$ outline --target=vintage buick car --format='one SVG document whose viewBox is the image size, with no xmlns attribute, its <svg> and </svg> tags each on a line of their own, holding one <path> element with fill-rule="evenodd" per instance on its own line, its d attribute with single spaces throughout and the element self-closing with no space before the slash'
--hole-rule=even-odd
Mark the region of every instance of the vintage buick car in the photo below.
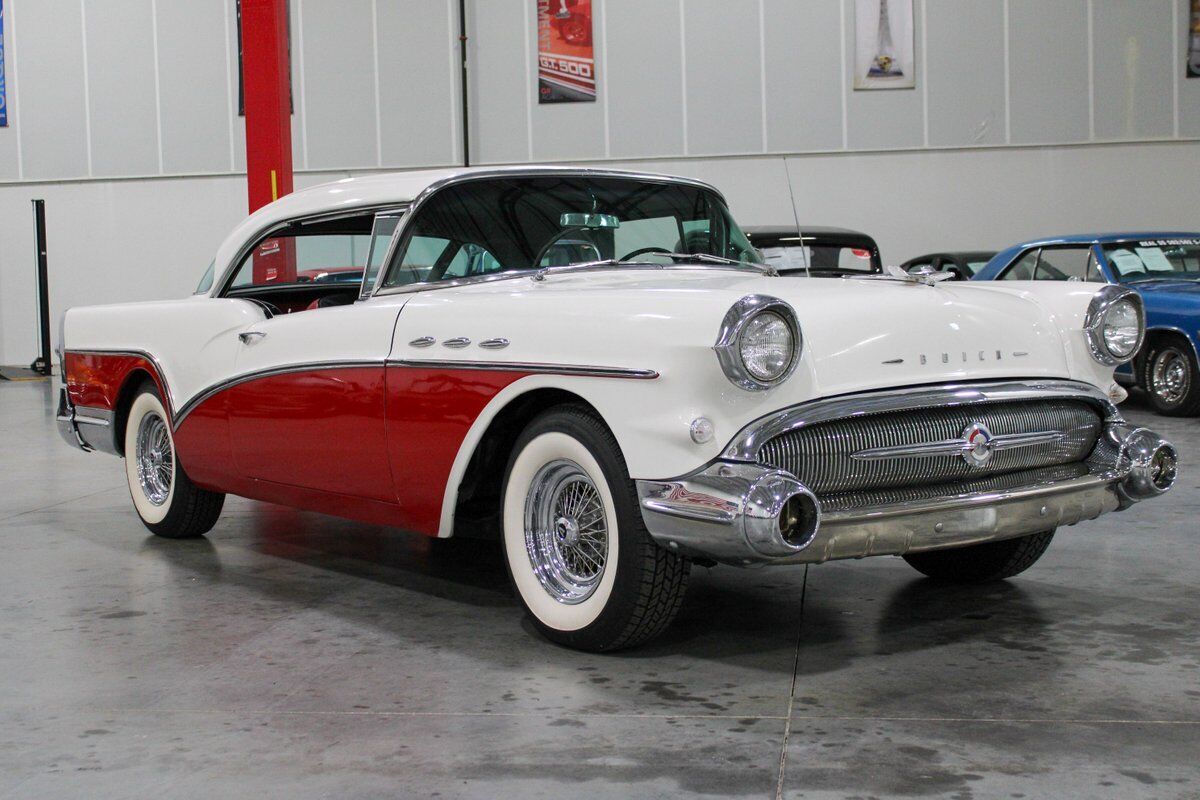
<svg viewBox="0 0 1200 800">
<path fill-rule="evenodd" d="M 498 534 L 517 595 L 537 627 L 554 641 L 593 651 L 632 646 L 664 630 L 681 604 L 691 563 L 799 564 L 891 553 L 937 579 L 978 582 L 1010 577 L 1032 565 L 1057 529 L 1162 494 L 1175 480 L 1176 451 L 1153 432 L 1122 421 L 1112 369 L 1132 356 L 1143 337 L 1142 303 L 1132 289 L 1081 283 L 945 283 L 895 272 L 862 279 L 803 281 L 781 278 L 762 264 L 715 188 L 687 179 L 586 169 L 549 167 L 401 173 L 344 180 L 289 195 L 249 216 L 222 245 L 198 294 L 189 299 L 70 309 L 60 334 L 65 382 L 57 419 L 70 444 L 123 456 L 134 508 L 153 534 L 176 538 L 204 535 L 217 521 L 226 493 L 402 528 L 433 537 Z M 293 279 L 310 270 L 353 265 L 365 270 L 361 286 Z"/>
<path fill-rule="evenodd" d="M 1146 332 L 1144 345 L 1134 358 L 1117 368 L 1116 377 L 1121 383 L 1142 388 L 1158 413 L 1170 416 L 1200 416 L 1200 232 L 1159 232 L 1089 234 L 1057 237 L 1019 243 L 997 254 L 974 276 L 974 280 L 1028 281 L 1081 281 L 1126 286 L 1138 292 L 1145 306 Z"/>
</svg>

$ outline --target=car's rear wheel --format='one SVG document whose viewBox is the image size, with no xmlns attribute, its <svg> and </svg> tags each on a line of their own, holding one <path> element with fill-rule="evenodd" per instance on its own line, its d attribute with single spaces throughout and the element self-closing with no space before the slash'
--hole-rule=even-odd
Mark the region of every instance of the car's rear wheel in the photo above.
<svg viewBox="0 0 1200 800">
<path fill-rule="evenodd" d="M 1143 373 L 1141 382 L 1155 411 L 1168 416 L 1194 416 L 1200 413 L 1200 367 L 1197 363 L 1194 351 L 1184 342 L 1172 339 L 1151 345 L 1142 363 Z"/>
<path fill-rule="evenodd" d="M 179 539 L 201 536 L 212 528 L 221 513 L 225 495 L 204 490 L 194 485 L 178 461 L 168 415 L 156 388 L 148 381 L 136 394 L 130 406 L 125 430 L 124 449 L 127 480 L 134 506 L 143 524 L 155 535 Z"/>
<path fill-rule="evenodd" d="M 616 442 L 606 426 L 585 408 L 565 405 L 545 413 L 531 422 L 518 439 L 509 462 L 503 494 L 503 533 L 506 562 L 516 592 L 534 625 L 550 640 L 582 650 L 603 651 L 635 646 L 655 636 L 667 627 L 679 609 L 686 587 L 691 562 L 658 546 L 647 533 L 639 511 L 636 491 Z"/>
<path fill-rule="evenodd" d="M 1021 537 L 950 549 L 908 554 L 903 556 L 910 565 L 929 577 L 946 582 L 973 584 L 992 582 L 1015 576 L 1032 566 L 1047 550 L 1056 531 L 1050 530 Z"/>
</svg>

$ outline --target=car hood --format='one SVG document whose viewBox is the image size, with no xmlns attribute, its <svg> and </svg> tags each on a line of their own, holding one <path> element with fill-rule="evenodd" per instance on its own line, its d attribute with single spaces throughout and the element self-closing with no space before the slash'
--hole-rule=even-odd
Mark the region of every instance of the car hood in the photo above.
<svg viewBox="0 0 1200 800">
<path fill-rule="evenodd" d="M 1030 291 L 1014 291 L 998 285 L 946 281 L 933 285 L 886 279 L 797 280 L 735 270 L 661 269 L 621 269 L 552 273 L 540 281 L 521 279 L 462 288 L 480 301 L 479 313 L 486 313 L 483 297 L 501 293 L 521 300 L 515 305 L 544 332 L 530 358 L 592 363 L 655 369 L 665 374 L 670 367 L 709 371 L 718 363 L 711 352 L 723 316 L 735 302 L 746 295 L 761 294 L 783 299 L 794 308 L 803 333 L 803 357 L 794 377 L 774 391 L 753 393 L 776 404 L 870 389 L 943 382 L 1021 377 L 1070 377 L 1069 360 L 1057 317 Z M 519 349 L 515 340 L 505 355 L 517 357 Z M 1090 296 L 1096 287 L 1072 290 Z"/>
<path fill-rule="evenodd" d="M 1125 285 L 1135 289 L 1145 296 L 1152 296 L 1175 295 L 1193 298 L 1200 300 L 1200 280 L 1157 280 L 1153 281 L 1132 282 Z"/>
</svg>

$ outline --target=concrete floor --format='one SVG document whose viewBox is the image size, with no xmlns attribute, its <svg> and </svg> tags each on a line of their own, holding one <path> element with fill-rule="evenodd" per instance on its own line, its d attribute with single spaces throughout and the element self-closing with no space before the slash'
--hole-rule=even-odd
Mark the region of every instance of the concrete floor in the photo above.
<svg viewBox="0 0 1200 800">
<path fill-rule="evenodd" d="M 69 450 L 54 432 L 48 383 L 0 386 L 0 798 L 466 797 L 732 797 L 1200 798 L 1200 524 L 1200 420 L 1162 420 L 1132 403 L 1127 415 L 1169 435 L 1183 452 L 1182 481 L 1168 498 L 1062 532 L 1045 558 L 1017 580 L 976 591 L 937 587 L 894 558 L 774 570 L 697 569 L 680 619 L 664 639 L 634 652 L 598 657 L 557 648 L 538 638 L 517 611 L 497 548 L 467 542 L 441 542 L 232 498 L 208 539 L 176 543 L 150 537 L 133 515 L 119 460 Z"/>
</svg>

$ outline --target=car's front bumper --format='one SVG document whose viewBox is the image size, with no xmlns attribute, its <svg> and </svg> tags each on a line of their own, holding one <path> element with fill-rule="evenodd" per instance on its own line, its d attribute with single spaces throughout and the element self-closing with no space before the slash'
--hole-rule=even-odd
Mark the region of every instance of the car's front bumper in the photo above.
<svg viewBox="0 0 1200 800">
<path fill-rule="evenodd" d="M 113 412 L 103 409 L 72 406 L 66 387 L 61 387 L 56 416 L 57 426 L 60 434 L 67 443 L 86 452 L 99 451 L 117 455 L 113 431 Z"/>
<path fill-rule="evenodd" d="M 779 470 L 751 463 L 715 462 L 697 473 L 675 480 L 637 482 L 644 522 L 653 538 L 665 547 L 693 556 L 730 564 L 805 563 L 879 555 L 894 555 L 970 545 L 1021 536 L 1091 519 L 1167 491 L 1175 478 L 1175 449 L 1153 432 L 1114 420 L 1106 424 L 1101 442 L 1087 462 L 1019 472 L 970 483 L 881 492 L 874 497 L 854 502 L 816 499 L 795 477 Z"/>
</svg>

